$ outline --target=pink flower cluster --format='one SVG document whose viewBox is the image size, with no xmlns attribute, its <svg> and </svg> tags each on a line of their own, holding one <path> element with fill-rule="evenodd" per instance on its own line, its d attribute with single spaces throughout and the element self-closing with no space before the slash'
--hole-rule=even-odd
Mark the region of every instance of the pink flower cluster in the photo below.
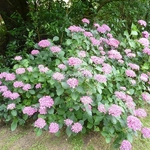
<svg viewBox="0 0 150 150">
<path fill-rule="evenodd" d="M 146 38 L 140 38 L 138 41 L 139 43 L 146 47 L 150 46 L 149 45 L 149 40 Z"/>
<path fill-rule="evenodd" d="M 113 38 L 110 38 L 107 43 L 107 44 L 116 48 L 118 48 L 118 47 L 120 43 L 117 39 Z"/>
<path fill-rule="evenodd" d="M 86 57 L 86 52 L 84 51 L 80 51 L 79 54 L 79 56 L 83 58 Z"/>
<path fill-rule="evenodd" d="M 21 88 L 25 91 L 29 91 L 27 90 L 31 89 L 31 85 L 29 84 L 24 84 L 23 88 Z"/>
<path fill-rule="evenodd" d="M 139 108 L 134 111 L 134 115 L 138 117 L 143 118 L 147 116 L 147 112 L 143 109 L 141 108 Z"/>
<path fill-rule="evenodd" d="M 88 70 L 84 70 L 80 72 L 82 73 L 82 75 L 86 77 L 92 77 L 92 73 Z"/>
<path fill-rule="evenodd" d="M 141 80 L 145 82 L 147 82 L 149 77 L 148 76 L 147 74 L 142 73 L 140 77 Z"/>
<path fill-rule="evenodd" d="M 42 118 L 38 118 L 34 123 L 34 127 L 40 128 L 41 129 L 45 127 L 46 125 L 46 121 Z"/>
<path fill-rule="evenodd" d="M 67 80 L 67 84 L 72 88 L 76 88 L 74 87 L 78 86 L 78 80 L 75 78 L 70 78 Z"/>
<path fill-rule="evenodd" d="M 25 86 L 23 85 L 25 84 L 21 81 L 15 81 L 13 84 L 13 86 L 16 88 Z"/>
<path fill-rule="evenodd" d="M 41 40 L 38 44 L 39 47 L 45 48 L 50 46 L 50 42 L 47 40 Z"/>
<path fill-rule="evenodd" d="M 52 133 L 57 133 L 59 130 L 59 125 L 57 123 L 53 122 L 51 124 L 50 122 L 49 128 L 49 132 Z"/>
<path fill-rule="evenodd" d="M 64 70 L 62 69 L 66 69 L 66 65 L 62 64 L 60 64 L 59 63 L 58 68 Z"/>
<path fill-rule="evenodd" d="M 32 106 L 28 106 L 23 109 L 23 114 L 27 114 L 28 116 L 32 116 L 36 111 L 37 113 L 37 109 L 35 108 L 30 107 Z"/>
<path fill-rule="evenodd" d="M 150 138 L 150 128 L 144 127 L 143 129 L 142 127 L 141 133 L 142 133 L 144 138 Z"/>
<path fill-rule="evenodd" d="M 128 65 L 131 69 L 135 70 L 139 70 L 140 69 L 139 65 L 131 63 L 128 64 Z"/>
<path fill-rule="evenodd" d="M 51 53 L 57 53 L 61 51 L 61 48 L 58 46 L 53 46 L 51 48 L 50 46 L 50 50 L 53 52 Z"/>
<path fill-rule="evenodd" d="M 47 114 L 47 108 L 42 106 L 40 106 L 38 111 L 39 111 L 40 114 Z"/>
<path fill-rule="evenodd" d="M 45 73 L 50 69 L 48 67 L 44 67 L 44 65 L 38 65 L 38 68 L 40 72 Z"/>
<path fill-rule="evenodd" d="M 94 76 L 94 79 L 101 83 L 105 83 L 107 80 L 106 76 L 104 75 L 98 74 Z"/>
<path fill-rule="evenodd" d="M 12 92 L 8 90 L 9 91 L 4 91 L 2 95 L 2 96 L 6 98 L 11 98 L 9 99 L 14 100 L 18 98 L 19 98 L 20 95 L 16 92 L 12 93 Z"/>
<path fill-rule="evenodd" d="M 95 56 L 91 56 L 91 60 L 96 64 L 103 64 L 104 60 L 105 59 Z"/>
<path fill-rule="evenodd" d="M 92 45 L 97 46 L 101 45 L 100 44 L 100 40 L 95 39 L 94 37 L 90 37 L 90 39 L 92 43 Z"/>
<path fill-rule="evenodd" d="M 123 140 L 120 147 L 120 150 L 131 150 L 132 149 L 132 145 L 131 144 L 128 140 Z"/>
<path fill-rule="evenodd" d="M 150 94 L 148 93 L 142 93 L 142 99 L 145 100 L 145 101 L 150 103 Z"/>
<path fill-rule="evenodd" d="M 102 113 L 106 114 L 107 111 L 104 104 L 100 104 L 98 107 L 98 111 Z"/>
<path fill-rule="evenodd" d="M 135 131 L 139 130 L 140 132 L 142 125 L 141 121 L 136 117 L 134 116 L 128 116 L 127 119 L 127 124 L 128 128 L 133 129 Z"/>
<path fill-rule="evenodd" d="M 67 126 L 71 126 L 73 122 L 71 119 L 68 119 L 64 120 L 64 121 L 66 125 Z"/>
<path fill-rule="evenodd" d="M 42 87 L 41 83 L 39 83 L 35 85 L 35 88 L 38 89 Z"/>
<path fill-rule="evenodd" d="M 90 98 L 92 97 L 86 96 L 82 96 L 80 99 L 83 104 L 86 105 L 86 104 L 90 104 L 94 101 Z"/>
<path fill-rule="evenodd" d="M 82 62 L 82 60 L 76 57 L 70 57 L 68 60 L 69 67 L 70 66 L 76 66 L 81 64 Z"/>
<path fill-rule="evenodd" d="M 14 60 L 19 60 L 17 61 L 22 60 L 22 57 L 20 56 L 15 56 Z"/>
<path fill-rule="evenodd" d="M 84 36 L 88 37 L 92 37 L 94 35 L 90 32 L 85 31 L 84 34 Z"/>
<path fill-rule="evenodd" d="M 81 129 L 83 128 L 81 124 L 82 123 L 76 122 L 78 123 L 74 123 L 71 128 L 72 132 L 77 133 L 78 133 L 83 130 Z"/>
<path fill-rule="evenodd" d="M 111 115 L 115 117 L 117 117 L 121 115 L 122 113 L 122 108 L 119 106 L 115 104 L 114 104 L 110 106 L 108 110 L 109 115 Z"/>
<path fill-rule="evenodd" d="M 16 106 L 13 102 L 12 104 L 8 104 L 7 106 L 7 110 L 14 110 L 12 109 L 16 108 Z"/>
<path fill-rule="evenodd" d="M 84 32 L 85 30 L 78 26 L 72 25 L 74 26 L 71 26 L 67 29 L 70 30 L 72 32 Z"/>
<path fill-rule="evenodd" d="M 39 99 L 40 107 L 46 107 L 51 108 L 54 104 L 54 100 L 49 96 L 43 96 L 43 97 Z"/>
<path fill-rule="evenodd" d="M 32 50 L 31 53 L 32 55 L 36 55 L 39 54 L 39 50 Z"/>
<path fill-rule="evenodd" d="M 112 71 L 112 67 L 108 64 L 104 63 L 102 64 L 103 68 L 102 66 L 102 71 L 106 74 L 110 74 Z"/>
<path fill-rule="evenodd" d="M 54 77 L 52 78 L 58 81 L 61 81 L 66 77 L 61 73 L 58 72 L 54 73 L 52 77 Z"/>
<path fill-rule="evenodd" d="M 120 54 L 121 53 L 116 50 L 111 50 L 109 51 L 108 52 L 108 57 L 112 59 L 121 60 L 122 59 L 122 55 Z"/>
<path fill-rule="evenodd" d="M 83 17 L 82 22 L 85 23 L 89 24 L 90 22 L 88 19 L 84 18 Z"/>
<path fill-rule="evenodd" d="M 146 21 L 142 20 L 138 20 L 138 24 L 140 24 L 142 26 L 146 27 L 147 24 Z"/>
<path fill-rule="evenodd" d="M 147 38 L 148 40 L 149 37 L 149 33 L 147 31 L 143 31 L 142 34 L 143 38 Z"/>
<path fill-rule="evenodd" d="M 127 72 L 125 72 L 128 77 L 133 77 L 131 78 L 136 77 L 136 75 L 134 71 L 129 69 L 127 70 L 125 71 Z"/>
<path fill-rule="evenodd" d="M 146 46 L 143 50 L 143 53 L 150 55 L 150 49 L 147 47 Z"/>
<path fill-rule="evenodd" d="M 95 25 L 98 27 L 97 30 L 98 32 L 102 33 L 106 33 L 108 31 L 109 32 L 111 30 L 109 26 L 105 24 L 104 24 L 101 26 L 97 25 L 99 26 Z"/>
<path fill-rule="evenodd" d="M 31 66 L 27 68 L 28 72 L 33 72 L 33 68 Z"/>
<path fill-rule="evenodd" d="M 21 74 L 25 73 L 25 68 L 19 68 L 18 69 L 17 68 L 15 72 L 17 73 L 15 74 Z"/>
<path fill-rule="evenodd" d="M 14 73 L 11 73 L 4 72 L 0 73 L 0 79 L 3 79 L 4 77 L 5 81 L 12 81 L 16 79 L 16 77 Z"/>
</svg>

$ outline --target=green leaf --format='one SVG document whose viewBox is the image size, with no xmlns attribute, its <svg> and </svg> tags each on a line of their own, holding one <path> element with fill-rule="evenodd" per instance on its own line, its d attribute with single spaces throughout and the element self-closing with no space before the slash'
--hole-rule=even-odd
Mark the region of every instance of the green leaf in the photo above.
<svg viewBox="0 0 150 150">
<path fill-rule="evenodd" d="M 14 131 L 17 127 L 18 120 L 16 119 L 12 121 L 14 122 L 11 123 L 11 131 Z"/>
<path fill-rule="evenodd" d="M 101 94 L 97 94 L 97 101 L 100 102 L 102 98 Z"/>
<path fill-rule="evenodd" d="M 84 89 L 80 86 L 76 87 L 76 90 L 80 93 L 84 94 L 85 93 Z"/>
<path fill-rule="evenodd" d="M 135 94 L 134 93 L 134 89 L 130 89 L 130 90 L 126 92 L 129 93 L 131 95 Z"/>
<path fill-rule="evenodd" d="M 29 93 L 33 95 L 35 94 L 35 91 L 33 90 L 29 90 Z"/>
<path fill-rule="evenodd" d="M 78 96 L 79 96 L 78 93 L 74 92 L 71 94 L 71 96 L 73 100 L 77 100 Z"/>
<path fill-rule="evenodd" d="M 58 88 L 56 91 L 58 96 L 60 96 L 64 91 L 64 89 L 62 88 Z"/>
<path fill-rule="evenodd" d="M 105 117 L 102 116 L 96 116 L 95 118 L 94 125 L 99 125 L 101 120 Z"/>
<path fill-rule="evenodd" d="M 131 31 L 131 35 L 136 35 L 134 36 L 138 35 L 138 32 L 137 31 Z"/>
<path fill-rule="evenodd" d="M 61 84 L 64 89 L 68 89 L 69 87 L 69 85 L 65 82 L 61 82 Z"/>
<path fill-rule="evenodd" d="M 89 123 L 88 122 L 87 128 L 90 129 L 93 127 L 93 124 Z"/>
<path fill-rule="evenodd" d="M 127 135 L 127 139 L 132 143 L 133 141 L 133 137 L 132 133 L 128 133 Z"/>
<path fill-rule="evenodd" d="M 96 126 L 94 126 L 94 131 L 99 132 L 100 130 L 100 128 Z"/>
<path fill-rule="evenodd" d="M 68 136 L 69 138 L 71 136 L 72 132 L 70 128 L 71 127 L 67 127 L 66 129 L 66 133 Z"/>
<path fill-rule="evenodd" d="M 38 82 L 45 82 L 45 78 L 41 76 L 40 76 L 38 80 Z"/>
<path fill-rule="evenodd" d="M 36 135 L 39 136 L 42 134 L 42 129 L 38 128 L 36 131 Z"/>
<path fill-rule="evenodd" d="M 111 141 L 111 137 L 105 137 L 106 143 L 110 143 Z"/>
<path fill-rule="evenodd" d="M 72 40 L 71 39 L 67 39 L 66 44 L 68 47 L 71 43 L 72 45 Z"/>
<path fill-rule="evenodd" d="M 16 110 L 12 110 L 11 112 L 12 116 L 17 116 L 17 111 Z"/>
<path fill-rule="evenodd" d="M 59 39 L 58 35 L 57 37 L 56 35 L 54 38 L 53 36 L 53 41 L 58 41 Z"/>
<path fill-rule="evenodd" d="M 51 107 L 48 111 L 48 114 L 53 114 L 54 113 L 54 109 L 52 108 Z"/>
<path fill-rule="evenodd" d="M 92 116 L 92 113 L 90 109 L 89 108 L 88 104 L 84 105 L 87 113 L 88 113 L 89 116 Z"/>
</svg>

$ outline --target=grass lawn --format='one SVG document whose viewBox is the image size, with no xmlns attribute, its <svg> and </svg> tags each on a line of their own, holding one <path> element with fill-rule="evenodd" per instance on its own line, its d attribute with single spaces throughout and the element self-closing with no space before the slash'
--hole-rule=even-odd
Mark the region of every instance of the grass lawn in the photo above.
<svg viewBox="0 0 150 150">
<path fill-rule="evenodd" d="M 105 139 L 98 133 L 91 132 L 91 133 L 84 135 L 79 135 L 75 137 L 68 138 L 65 134 L 66 133 L 62 133 L 60 137 L 55 137 L 54 135 L 47 133 L 49 132 L 44 132 L 40 137 L 36 136 L 35 131 L 34 133 L 33 127 L 27 127 L 25 128 L 21 127 L 11 133 L 9 126 L 0 125 L 0 150 L 113 150 L 112 145 L 113 144 L 106 144 Z M 139 136 L 134 138 L 133 149 L 134 150 L 150 150 L 150 139 L 142 139 L 139 134 Z M 148 117 L 142 120 L 143 124 L 147 127 L 150 127 L 150 110 L 147 109 L 148 115 Z"/>
</svg>

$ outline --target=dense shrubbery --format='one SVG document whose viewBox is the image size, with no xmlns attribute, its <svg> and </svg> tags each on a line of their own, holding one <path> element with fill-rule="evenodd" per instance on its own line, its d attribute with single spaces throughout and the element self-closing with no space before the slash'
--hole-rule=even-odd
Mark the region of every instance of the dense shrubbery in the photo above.
<svg viewBox="0 0 150 150">
<path fill-rule="evenodd" d="M 3 72 L 0 74 L 1 84 L 0 88 L 1 96 L 0 117 L 6 122 L 11 122 L 11 129 L 12 131 L 16 129 L 17 125 L 23 125 L 30 119 L 34 122 L 33 125 L 38 136 L 42 133 L 42 130 L 47 130 L 51 133 L 59 134 L 61 128 L 65 128 L 68 136 L 74 135 L 80 132 L 85 133 L 91 130 L 100 132 L 106 139 L 108 143 L 113 139 L 115 139 L 114 143 L 115 147 L 119 147 L 121 143 L 120 149 L 124 150 L 130 149 L 133 136 L 137 134 L 139 130 L 144 137 L 150 137 L 150 129 L 143 126 L 139 118 L 147 117 L 146 111 L 142 108 L 145 103 L 150 103 L 149 87 L 150 81 L 150 73 L 145 71 L 149 69 L 147 64 L 142 65 L 141 59 L 148 63 L 149 63 L 148 59 L 150 54 L 149 43 L 149 33 L 144 31 L 142 35 L 136 26 L 132 24 L 132 31 L 130 35 L 127 31 L 123 32 L 125 37 L 121 37 L 119 41 L 111 35 L 109 26 L 105 25 L 94 24 L 95 29 L 88 28 L 89 20 L 83 18 L 84 27 L 74 26 L 70 26 L 66 31 L 68 36 L 67 40 L 63 42 L 63 48 L 54 44 L 59 39 L 57 36 L 52 39 L 41 40 L 26 58 L 22 59 L 21 55 L 14 58 L 15 64 L 12 71 L 8 72 Z M 140 20 L 139 23 L 142 28 L 146 26 L 146 22 Z"/>
</svg>

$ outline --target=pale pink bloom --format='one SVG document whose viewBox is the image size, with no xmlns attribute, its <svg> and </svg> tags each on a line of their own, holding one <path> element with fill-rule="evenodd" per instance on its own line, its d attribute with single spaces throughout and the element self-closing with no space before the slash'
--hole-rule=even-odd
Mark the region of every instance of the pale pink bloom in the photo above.
<svg viewBox="0 0 150 150">
<path fill-rule="evenodd" d="M 129 53 L 128 52 L 127 57 L 131 58 L 136 57 L 136 54 L 134 53 Z"/>
<path fill-rule="evenodd" d="M 34 127 L 40 128 L 41 129 L 45 127 L 46 125 L 46 121 L 42 118 L 38 118 L 34 123 Z"/>
<path fill-rule="evenodd" d="M 143 53 L 150 55 L 150 49 L 147 47 L 146 46 L 143 50 Z"/>
<path fill-rule="evenodd" d="M 126 101 L 128 102 L 132 102 L 133 100 L 133 98 L 129 95 L 126 94 Z"/>
<path fill-rule="evenodd" d="M 98 107 L 98 111 L 102 113 L 106 114 L 107 111 L 104 104 L 100 104 Z"/>
<path fill-rule="evenodd" d="M 100 51 L 100 53 L 101 55 L 105 55 L 107 53 L 104 51 Z"/>
<path fill-rule="evenodd" d="M 122 64 L 125 62 L 122 60 L 118 60 L 119 63 Z"/>
<path fill-rule="evenodd" d="M 142 20 L 139 20 L 138 23 L 139 24 L 142 26 L 146 27 L 147 24 L 146 21 Z"/>
<path fill-rule="evenodd" d="M 134 111 L 134 115 L 141 118 L 145 118 L 147 116 L 147 112 L 143 109 L 141 108 L 139 108 Z"/>
<path fill-rule="evenodd" d="M 94 101 L 90 98 L 92 97 L 86 96 L 82 96 L 80 99 L 80 100 L 84 105 L 89 104 L 90 104 Z"/>
<path fill-rule="evenodd" d="M 12 109 L 16 108 L 16 106 L 13 102 L 12 104 L 8 104 L 7 106 L 7 110 L 14 110 Z"/>
<path fill-rule="evenodd" d="M 115 94 L 116 97 L 123 100 L 124 101 L 126 101 L 126 94 L 125 93 L 121 91 L 122 92 L 116 91 Z"/>
<path fill-rule="evenodd" d="M 81 124 L 82 123 L 77 123 L 79 122 L 75 123 L 74 123 L 71 128 L 72 132 L 77 133 L 78 133 L 83 130 L 81 129 L 83 128 Z"/>
<path fill-rule="evenodd" d="M 71 126 L 73 122 L 71 119 L 68 119 L 64 120 L 64 121 L 66 125 L 67 126 Z"/>
<path fill-rule="evenodd" d="M 113 38 L 110 38 L 107 43 L 107 44 L 116 48 L 118 48 L 118 47 L 120 43 L 117 39 Z"/>
<path fill-rule="evenodd" d="M 126 105 L 128 109 L 130 109 L 134 110 L 136 105 L 133 101 L 128 101 L 124 104 Z"/>
<path fill-rule="evenodd" d="M 19 68 L 18 69 L 17 68 L 15 72 L 17 73 L 15 74 L 21 74 L 25 73 L 25 68 Z"/>
<path fill-rule="evenodd" d="M 94 27 L 100 27 L 100 25 L 98 23 L 94 23 Z"/>
<path fill-rule="evenodd" d="M 0 88 L 0 92 L 4 92 L 8 90 L 8 87 L 4 85 L 1 85 Z"/>
<path fill-rule="evenodd" d="M 48 47 L 50 46 L 50 42 L 47 40 L 41 40 L 38 44 L 38 46 L 43 48 Z"/>
<path fill-rule="evenodd" d="M 82 62 L 82 60 L 76 57 L 70 57 L 68 60 L 69 67 L 70 66 L 76 66 L 81 64 Z"/>
<path fill-rule="evenodd" d="M 122 59 L 122 55 L 120 54 L 121 53 L 116 50 L 111 50 L 109 51 L 108 52 L 108 57 L 112 59 L 117 59 L 118 60 Z"/>
<path fill-rule="evenodd" d="M 85 23 L 89 24 L 90 22 L 88 19 L 84 18 L 83 17 L 82 22 Z"/>
<path fill-rule="evenodd" d="M 105 30 L 109 32 L 111 30 L 109 26 L 105 24 L 102 25 L 102 26 Z"/>
<path fill-rule="evenodd" d="M 142 93 L 142 99 L 146 101 L 146 102 L 150 102 L 150 94 L 148 93 Z"/>
<path fill-rule="evenodd" d="M 143 31 L 142 34 L 143 38 L 147 38 L 148 40 L 149 37 L 149 33 L 147 31 Z"/>
<path fill-rule="evenodd" d="M 39 50 L 32 50 L 31 53 L 32 55 L 36 55 L 39 54 Z"/>
<path fill-rule="evenodd" d="M 94 38 L 95 37 L 90 37 L 90 39 L 92 43 L 92 45 L 97 46 L 101 45 L 100 44 L 100 41 Z"/>
<path fill-rule="evenodd" d="M 101 33 L 105 33 L 107 31 L 104 27 L 100 26 L 97 28 L 97 31 Z"/>
<path fill-rule="evenodd" d="M 126 89 L 126 87 L 120 87 L 121 90 L 125 91 Z"/>
<path fill-rule="evenodd" d="M 50 69 L 48 67 L 44 67 L 44 65 L 38 65 L 39 71 L 43 73 L 45 73 Z"/>
<path fill-rule="evenodd" d="M 131 53 L 131 49 L 126 49 L 124 50 L 126 54 Z"/>
<path fill-rule="evenodd" d="M 91 60 L 96 64 L 103 64 L 104 60 L 105 59 L 95 56 L 91 56 Z"/>
<path fill-rule="evenodd" d="M 112 67 L 108 64 L 104 63 L 102 64 L 103 68 L 102 66 L 102 71 L 106 74 L 110 74 L 112 71 Z"/>
<path fill-rule="evenodd" d="M 57 133 L 59 130 L 59 125 L 57 123 L 53 122 L 51 124 L 50 122 L 49 131 L 51 133 Z"/>
<path fill-rule="evenodd" d="M 2 84 L 1 80 L 0 82 L 0 86 Z"/>
<path fill-rule="evenodd" d="M 36 111 L 37 113 L 37 109 L 35 108 L 30 107 L 32 106 L 28 106 L 26 107 L 22 110 L 23 112 L 23 114 L 27 114 L 28 116 L 32 116 Z"/>
<path fill-rule="evenodd" d="M 8 90 L 9 91 L 4 91 L 2 95 L 2 96 L 6 98 L 10 98 L 10 97 L 12 93 L 12 92 Z"/>
<path fill-rule="evenodd" d="M 92 37 L 94 35 L 90 32 L 85 31 L 84 34 L 84 36 L 88 37 Z"/>
<path fill-rule="evenodd" d="M 140 38 L 138 41 L 139 43 L 146 47 L 150 46 L 149 45 L 149 40 L 145 38 Z"/>
<path fill-rule="evenodd" d="M 42 106 L 40 106 L 39 109 L 39 113 L 42 114 L 47 114 L 47 108 Z"/>
<path fill-rule="evenodd" d="M 107 37 L 112 38 L 113 38 L 113 35 L 109 33 L 108 32 Z"/>
<path fill-rule="evenodd" d="M 33 72 L 33 68 L 31 67 L 29 67 L 27 68 L 28 72 Z"/>
<path fill-rule="evenodd" d="M 54 77 L 52 78 L 58 81 L 61 81 L 66 77 L 61 73 L 58 72 L 54 73 L 52 77 Z"/>
<path fill-rule="evenodd" d="M 123 140 L 120 147 L 120 150 L 131 150 L 132 149 L 132 145 L 131 144 L 128 140 Z"/>
<path fill-rule="evenodd" d="M 140 69 L 139 65 L 131 63 L 130 63 L 127 65 L 131 67 L 131 69 L 135 70 L 139 70 Z"/>
<path fill-rule="evenodd" d="M 64 70 L 62 69 L 66 69 L 66 65 L 62 64 L 60 64 L 59 63 L 58 68 Z"/>
<path fill-rule="evenodd" d="M 94 79 L 101 83 L 105 83 L 107 80 L 106 76 L 104 75 L 98 74 L 94 76 Z"/>
<path fill-rule="evenodd" d="M 136 80 L 130 80 L 130 82 L 133 86 L 134 85 L 136 84 Z"/>
<path fill-rule="evenodd" d="M 10 99 L 13 100 L 17 99 L 20 95 L 16 92 L 12 93 L 11 92 Z"/>
<path fill-rule="evenodd" d="M 15 56 L 14 60 L 22 60 L 22 57 L 20 56 Z"/>
<path fill-rule="evenodd" d="M 86 57 L 86 52 L 84 51 L 80 51 L 79 54 L 79 56 L 83 58 Z"/>
<path fill-rule="evenodd" d="M 39 84 L 36 84 L 35 88 L 38 89 L 42 87 L 41 83 L 37 83 Z"/>
<path fill-rule="evenodd" d="M 0 73 L 0 79 L 5 78 L 8 73 L 7 72 L 4 72 Z"/>
<path fill-rule="evenodd" d="M 86 77 L 92 77 L 92 73 L 88 70 L 84 70 L 80 72 L 82 73 L 82 75 Z"/>
<path fill-rule="evenodd" d="M 104 49 L 101 45 L 98 49 L 101 51 L 105 50 Z"/>
<path fill-rule="evenodd" d="M 84 32 L 85 30 L 78 26 L 72 25 L 74 26 L 71 26 L 67 29 L 70 30 L 72 32 Z"/>
<path fill-rule="evenodd" d="M 145 82 L 149 81 L 148 80 L 148 75 L 143 73 L 142 73 L 140 77 L 141 80 Z"/>
<path fill-rule="evenodd" d="M 61 48 L 58 46 L 53 46 L 51 48 L 50 46 L 50 50 L 53 52 L 51 53 L 57 53 L 61 51 Z"/>
<path fill-rule="evenodd" d="M 110 115 L 111 115 L 115 117 L 117 117 L 121 115 L 122 113 L 122 108 L 119 106 L 115 104 L 111 105 L 108 109 L 109 116 Z"/>
<path fill-rule="evenodd" d="M 142 133 L 144 138 L 150 138 L 150 128 L 144 127 L 143 129 L 142 127 L 141 133 Z"/>
<path fill-rule="evenodd" d="M 16 79 L 16 77 L 14 73 L 7 73 L 5 77 L 5 80 L 8 81 L 12 81 Z"/>
<path fill-rule="evenodd" d="M 46 107 L 51 108 L 54 104 L 54 100 L 49 96 L 44 96 L 39 99 L 40 107 Z"/>
<path fill-rule="evenodd" d="M 129 69 L 127 70 L 125 71 L 127 72 L 125 72 L 128 77 L 133 77 L 131 78 L 136 77 L 136 75 L 134 71 Z"/>
<path fill-rule="evenodd" d="M 72 88 L 76 88 L 74 87 L 78 86 L 78 80 L 75 78 L 70 78 L 67 80 L 67 84 Z"/>
<path fill-rule="evenodd" d="M 133 131 L 141 130 L 142 125 L 141 121 L 137 118 L 138 117 L 132 116 L 131 115 L 127 117 L 127 124 L 128 128 L 135 130 Z"/>
<path fill-rule="evenodd" d="M 29 84 L 24 84 L 23 89 L 22 87 L 23 90 L 28 91 L 30 88 L 31 90 L 31 85 Z"/>
</svg>

